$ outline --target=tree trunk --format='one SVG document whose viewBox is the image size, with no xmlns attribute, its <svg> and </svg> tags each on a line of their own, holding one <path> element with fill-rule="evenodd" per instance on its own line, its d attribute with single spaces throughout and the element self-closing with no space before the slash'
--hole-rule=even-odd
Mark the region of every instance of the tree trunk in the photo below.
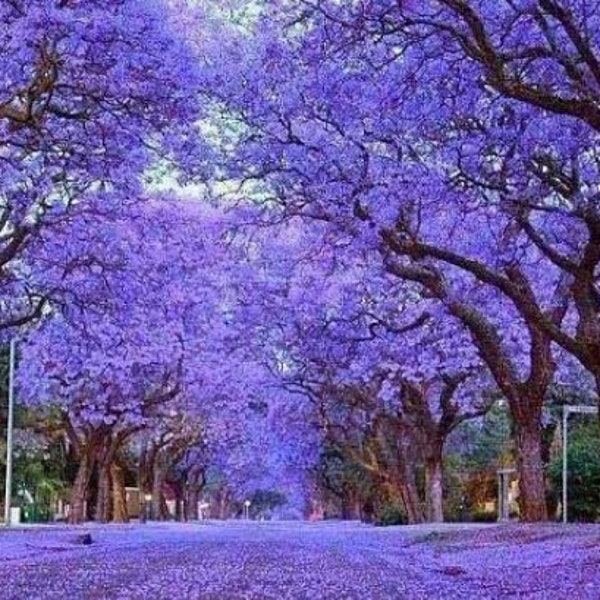
<svg viewBox="0 0 600 600">
<path fill-rule="evenodd" d="M 407 519 L 409 524 L 416 524 L 424 522 L 424 517 L 420 499 L 415 486 L 411 485 L 403 485 L 401 491 L 401 497 L 402 503 L 406 512 Z"/>
<path fill-rule="evenodd" d="M 110 469 L 110 473 L 112 493 L 112 521 L 115 522 L 124 523 L 128 522 L 129 518 L 127 507 L 127 503 L 125 487 L 125 480 L 122 467 L 115 462 L 113 462 Z"/>
<path fill-rule="evenodd" d="M 409 524 L 416 524 L 424 522 L 425 518 L 422 503 L 417 490 L 414 465 L 415 463 L 414 448 L 413 446 L 414 442 L 405 424 L 402 424 L 401 433 L 397 450 L 397 457 L 398 461 L 397 470 L 393 478 L 396 486 L 400 494 L 400 498 L 405 510 L 407 519 Z"/>
<path fill-rule="evenodd" d="M 217 518 L 221 520 L 227 520 L 229 516 L 231 500 L 230 502 L 230 492 L 226 489 L 222 489 L 218 495 L 217 514 Z"/>
<path fill-rule="evenodd" d="M 187 488 L 186 492 L 185 501 L 185 516 L 186 520 L 199 520 L 199 515 L 198 506 L 200 494 L 200 490 L 196 485 L 192 485 Z"/>
<path fill-rule="evenodd" d="M 166 478 L 166 473 L 162 465 L 162 461 L 159 457 L 155 462 L 153 472 L 151 509 L 150 512 L 150 518 L 154 520 L 167 520 L 167 513 L 163 492 L 163 488 Z"/>
<path fill-rule="evenodd" d="M 68 521 L 71 524 L 76 524 L 84 522 L 87 518 L 86 509 L 86 505 L 90 480 L 95 457 L 95 445 L 90 441 L 82 450 L 77 473 L 71 495 L 71 503 Z"/>
<path fill-rule="evenodd" d="M 137 483 L 139 491 L 139 503 L 140 521 L 145 522 L 149 512 L 149 507 L 146 502 L 146 494 L 150 493 L 151 487 L 150 485 L 151 473 L 148 462 L 148 443 L 145 441 L 140 454 L 137 473 Z"/>
<path fill-rule="evenodd" d="M 400 475 L 398 474 L 388 479 L 388 488 L 393 498 L 400 503 L 404 511 L 409 524 L 416 524 L 424 522 L 424 516 L 422 508 L 422 504 L 417 491 L 413 473 L 404 473 Z"/>
<path fill-rule="evenodd" d="M 426 461 L 425 472 L 426 513 L 426 518 L 428 522 L 440 523 L 444 521 L 443 506 L 443 476 L 442 461 L 441 457 L 431 457 Z"/>
<path fill-rule="evenodd" d="M 206 483 L 204 469 L 200 468 L 192 468 L 188 474 L 187 483 L 185 487 L 185 516 L 186 520 L 199 520 L 200 516 L 198 506 L 200 499 L 200 494 Z"/>
<path fill-rule="evenodd" d="M 112 521 L 113 490 L 112 487 L 112 469 L 119 443 L 118 437 L 107 434 L 103 441 L 102 451 L 100 454 L 98 462 L 98 489 L 95 512 L 95 519 L 100 522 L 105 523 Z"/>
<path fill-rule="evenodd" d="M 108 523 L 111 519 L 111 481 L 110 464 L 107 464 L 103 459 L 98 466 L 98 486 L 95 510 L 94 516 L 95 520 L 102 523 Z"/>
<path fill-rule="evenodd" d="M 460 302 L 452 302 L 449 309 L 469 329 L 482 358 L 489 368 L 499 388 L 508 400 L 515 429 L 515 440 L 517 448 L 517 469 L 519 480 L 521 518 L 526 521 L 542 521 L 547 519 L 543 465 L 541 449 L 541 430 L 540 425 L 543 402 L 556 370 L 556 365 L 553 359 L 550 337 L 535 323 L 528 321 L 530 367 L 527 378 L 520 377 L 516 361 L 498 333 L 496 326 L 474 307 Z M 528 280 L 518 267 L 506 267 L 505 271 L 531 302 L 535 302 L 535 295 Z M 565 313 L 566 305 L 553 310 L 548 315 L 558 328 Z"/>
<path fill-rule="evenodd" d="M 183 485 L 179 482 L 172 482 L 171 485 L 175 493 L 175 521 L 181 522 L 185 520 L 185 509 L 184 505 L 185 499 L 185 491 Z"/>
<path fill-rule="evenodd" d="M 361 506 L 356 493 L 347 493 L 342 499 L 342 520 L 360 520 L 361 516 Z"/>
<path fill-rule="evenodd" d="M 538 418 L 524 423 L 515 422 L 515 438 L 517 450 L 517 470 L 519 481 L 519 498 L 520 516 L 523 521 L 544 521 L 548 519 L 545 494 L 546 490 L 545 486 L 542 456 L 542 448 L 541 429 Z"/>
<path fill-rule="evenodd" d="M 409 425 L 401 418 L 390 419 L 389 416 L 383 416 L 374 424 L 378 454 L 377 461 L 382 481 L 395 502 L 400 504 L 410 524 L 421 523 L 424 519 L 422 504 L 417 491 L 414 466 L 415 462 L 415 446 Z"/>
<path fill-rule="evenodd" d="M 309 499 L 306 515 L 307 520 L 311 522 L 322 521 L 325 517 L 325 512 L 323 504 L 320 498 L 314 497 Z"/>
</svg>

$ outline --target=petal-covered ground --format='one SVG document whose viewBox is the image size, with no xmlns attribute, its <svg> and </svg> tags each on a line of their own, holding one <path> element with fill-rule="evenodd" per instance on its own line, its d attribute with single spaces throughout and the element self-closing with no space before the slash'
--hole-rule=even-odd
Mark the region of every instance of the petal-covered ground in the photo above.
<svg viewBox="0 0 600 600">
<path fill-rule="evenodd" d="M 600 599 L 600 526 L 557 525 L 443 526 L 377 528 L 356 523 L 309 523 L 207 522 L 195 524 L 156 524 L 116 526 L 54 527 L 0 531 L 0 599 L 135 599 L 274 599 L 406 599 L 439 598 L 448 599 L 521 598 L 546 600 Z M 93 545 L 81 545 L 78 538 L 84 532 L 92 533 Z"/>
</svg>

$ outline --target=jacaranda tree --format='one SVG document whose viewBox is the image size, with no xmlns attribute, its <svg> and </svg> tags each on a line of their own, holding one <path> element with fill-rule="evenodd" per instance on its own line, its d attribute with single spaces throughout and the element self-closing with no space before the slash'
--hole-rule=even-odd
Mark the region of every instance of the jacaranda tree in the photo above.
<svg viewBox="0 0 600 600">
<path fill-rule="evenodd" d="M 229 80 L 215 72 L 215 103 L 223 109 L 223 124 L 238 123 L 236 151 L 226 148 L 230 177 L 244 182 L 246 191 L 271 209 L 274 220 L 296 215 L 325 222 L 341 244 L 352 243 L 360 254 L 367 248 L 379 251 L 382 270 L 419 285 L 422 293 L 437 300 L 467 328 L 478 351 L 508 401 L 515 425 L 523 518 L 531 520 L 545 519 L 544 482 L 540 448 L 540 423 L 543 401 L 556 371 L 551 342 L 562 344 L 593 372 L 596 280 L 597 270 L 592 235 L 596 206 L 593 198 L 595 129 L 590 91 L 594 85 L 594 11 L 587 11 L 585 2 L 568 10 L 556 2 L 491 3 L 448 1 L 417 3 L 302 2 L 293 13 L 265 14 L 245 60 L 243 76 Z"/>
<path fill-rule="evenodd" d="M 150 168 L 176 160 L 181 165 L 195 153 L 194 123 L 200 115 L 195 91 L 198 70 L 186 42 L 176 34 L 175 15 L 165 1 L 120 0 L 108 3 L 91 0 L 42 0 L 38 2 L 11 0 L 0 5 L 0 152 L 3 173 L 0 194 L 0 292 L 2 300 L 1 328 L 17 326 L 39 317 L 56 291 L 31 274 L 37 255 L 29 246 L 50 237 L 52 225 L 82 213 L 93 214 L 89 199 L 110 191 L 114 203 L 99 203 L 92 210 L 106 212 L 127 201 L 133 201 L 140 196 L 140 185 Z M 68 243 L 77 245 L 76 237 Z"/>
</svg>

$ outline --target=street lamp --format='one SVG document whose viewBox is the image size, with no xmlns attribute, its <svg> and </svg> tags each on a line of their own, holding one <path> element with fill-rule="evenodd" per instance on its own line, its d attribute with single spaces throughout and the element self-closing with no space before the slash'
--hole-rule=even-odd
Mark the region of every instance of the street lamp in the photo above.
<svg viewBox="0 0 600 600">
<path fill-rule="evenodd" d="M 146 522 L 150 517 L 151 508 L 152 494 L 148 493 L 145 493 L 144 496 L 144 511 L 143 509 L 144 515 L 144 522 Z"/>
<path fill-rule="evenodd" d="M 5 527 L 9 527 L 11 523 L 12 478 L 13 456 L 13 437 L 14 415 L 14 379 L 15 357 L 15 340 L 11 339 L 9 349 L 9 369 L 8 392 L 8 407 L 7 426 L 6 449 L 6 466 L 5 489 L 4 522 Z"/>
<path fill-rule="evenodd" d="M 244 516 L 247 521 L 249 518 L 249 508 L 251 504 L 250 500 L 246 500 L 244 503 Z"/>
</svg>

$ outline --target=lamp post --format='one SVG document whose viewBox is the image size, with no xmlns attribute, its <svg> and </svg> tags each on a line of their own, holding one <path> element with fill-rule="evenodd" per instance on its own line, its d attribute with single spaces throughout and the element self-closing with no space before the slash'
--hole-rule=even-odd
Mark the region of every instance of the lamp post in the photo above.
<svg viewBox="0 0 600 600">
<path fill-rule="evenodd" d="M 144 522 L 148 521 L 152 515 L 151 510 L 152 494 L 148 493 L 144 493 Z"/>
<path fill-rule="evenodd" d="M 248 520 L 249 518 L 249 508 L 251 504 L 250 500 L 246 500 L 244 503 L 244 514 L 245 520 Z"/>
<path fill-rule="evenodd" d="M 510 477 L 516 472 L 516 468 L 503 468 L 497 470 L 498 484 L 498 521 L 502 522 L 509 521 L 510 517 L 509 492 Z"/>
<path fill-rule="evenodd" d="M 7 426 L 6 449 L 6 467 L 5 488 L 4 521 L 5 527 L 9 527 L 11 523 L 12 478 L 13 456 L 13 437 L 14 415 L 14 376 L 15 354 L 15 340 L 11 339 L 9 349 L 9 365 L 8 388 L 8 407 Z"/>
</svg>

